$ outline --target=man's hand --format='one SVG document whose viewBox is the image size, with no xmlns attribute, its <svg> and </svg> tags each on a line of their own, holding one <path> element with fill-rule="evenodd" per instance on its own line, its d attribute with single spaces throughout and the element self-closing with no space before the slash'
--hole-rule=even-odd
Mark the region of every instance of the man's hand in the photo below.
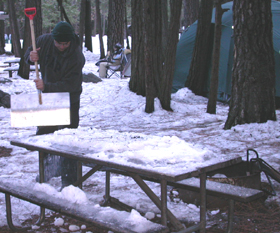
<svg viewBox="0 0 280 233">
<path fill-rule="evenodd" d="M 39 52 L 40 48 L 37 48 L 36 51 L 31 51 L 30 54 L 30 61 L 33 62 L 37 62 L 39 59 L 38 50 Z"/>
<path fill-rule="evenodd" d="M 44 91 L 44 83 L 42 79 L 35 79 L 34 81 L 36 85 L 36 88 L 39 90 Z"/>
</svg>

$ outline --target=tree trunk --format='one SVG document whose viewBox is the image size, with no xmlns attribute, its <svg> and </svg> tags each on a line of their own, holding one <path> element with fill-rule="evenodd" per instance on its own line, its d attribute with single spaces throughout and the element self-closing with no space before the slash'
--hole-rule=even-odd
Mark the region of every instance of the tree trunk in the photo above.
<svg viewBox="0 0 280 233">
<path fill-rule="evenodd" d="M 104 46 L 103 39 L 103 35 L 101 21 L 100 9 L 100 5 L 98 4 L 100 4 L 99 0 L 97 0 L 95 1 L 96 5 L 96 23 L 98 30 L 99 37 L 100 51 L 100 59 L 104 58 L 105 56 Z"/>
<path fill-rule="evenodd" d="M 21 57 L 22 50 L 21 48 L 19 32 L 18 26 L 17 19 L 15 12 L 15 9 L 14 0 L 10 0 L 8 1 L 9 17 L 11 32 L 12 40 L 13 52 L 16 57 Z"/>
<path fill-rule="evenodd" d="M 166 52 L 167 52 L 165 58 L 164 67 L 163 78 L 161 82 L 161 86 L 159 94 L 161 105 L 163 109 L 171 111 L 170 103 L 171 99 L 171 94 L 173 79 L 175 66 L 176 50 L 177 45 L 178 41 L 178 36 L 180 24 L 180 15 L 182 4 L 182 0 L 172 0 L 170 1 L 171 5 L 171 15 L 169 31 L 168 36 L 168 40 L 167 42 L 169 46 L 167 47 Z"/>
<path fill-rule="evenodd" d="M 145 75 L 144 52 L 144 42 L 143 29 L 144 25 L 143 18 L 143 6 L 142 1 L 132 1 L 131 13 L 132 17 L 132 23 L 131 27 L 132 29 L 132 35 L 133 41 L 132 45 L 131 64 L 131 77 L 129 83 L 129 87 L 132 92 L 134 92 L 139 95 L 146 96 L 145 81 Z"/>
<path fill-rule="evenodd" d="M 162 72 L 162 43 L 161 39 L 162 35 L 161 12 L 161 1 L 159 0 L 149 1 L 151 0 L 144 0 L 144 17 L 143 15 L 144 21 L 144 32 L 143 30 L 144 38 L 144 56 L 145 72 L 146 94 L 146 105 L 145 112 L 150 113 L 154 111 L 154 98 L 158 96 L 160 85 L 159 85 Z"/>
<path fill-rule="evenodd" d="M 114 12 L 113 7 L 113 0 L 109 0 L 108 15 L 108 25 L 106 35 L 107 33 L 107 51 L 113 52 L 111 51 L 113 51 L 113 47 L 114 45 L 112 40 L 113 28 L 113 23 L 114 25 L 113 19 L 114 15 L 113 17 Z"/>
<path fill-rule="evenodd" d="M 210 86 L 208 103 L 207 108 L 207 113 L 214 114 L 216 114 L 216 106 L 218 89 L 219 79 L 219 71 L 220 51 L 221 40 L 222 28 L 222 16 L 224 12 L 228 10 L 229 9 L 222 9 L 221 5 L 222 1 L 223 0 L 216 0 L 215 22 L 214 46 L 213 50 L 212 63 L 211 79 Z"/>
<path fill-rule="evenodd" d="M 127 17 L 127 11 L 126 4 L 126 0 L 123 1 L 125 1 L 124 5 L 125 3 L 125 19 L 124 17 L 125 30 L 126 44 L 127 44 L 126 48 L 129 49 L 130 49 L 130 45 L 129 38 L 128 30 Z"/>
<path fill-rule="evenodd" d="M 29 79 L 30 67 L 30 65 L 26 64 L 24 60 L 24 53 L 27 49 L 28 47 L 32 45 L 31 35 L 30 22 L 29 18 L 25 16 L 25 25 L 23 45 L 23 51 L 20 62 L 19 67 L 18 76 L 22 77 L 24 79 Z M 36 9 L 36 14 L 34 18 L 33 17 L 34 28 L 35 38 L 42 34 L 42 21 L 41 0 L 26 0 L 26 3 L 25 8 L 35 7 Z"/>
<path fill-rule="evenodd" d="M 107 43 L 108 51 L 110 51 L 112 55 L 113 53 L 113 48 L 116 43 L 120 43 L 123 47 L 124 43 L 124 29 L 125 1 L 123 0 L 110 0 L 111 4 L 111 6 L 109 6 L 108 25 L 108 32 Z"/>
<path fill-rule="evenodd" d="M 5 27 L 4 20 L 0 20 L 0 54 L 4 54 L 5 52 Z M 0 11 L 4 11 L 4 4 L 1 0 L 0 3 Z"/>
<path fill-rule="evenodd" d="M 80 15 L 79 33 L 80 45 L 81 49 L 83 46 L 84 37 L 85 27 L 85 14 L 86 4 L 86 0 L 81 0 Z"/>
<path fill-rule="evenodd" d="M 234 52 L 235 55 L 233 64 L 232 85 L 232 93 L 228 118 L 225 124 L 225 129 L 229 129 L 237 124 L 254 123 L 262 123 L 271 120 L 276 120 L 275 105 L 275 65 L 273 45 L 272 34 L 272 25 L 271 0 L 234 0 L 233 5 L 234 39 L 235 43 Z"/>
<path fill-rule="evenodd" d="M 211 56 L 211 49 L 212 45 L 211 41 L 211 20 L 212 14 L 213 0 L 201 0 L 201 5 L 200 5 L 198 21 L 197 28 L 196 39 L 193 53 L 193 57 L 191 63 L 189 73 L 185 86 L 189 87 L 195 94 L 200 95 L 204 95 L 205 89 L 207 83 L 207 79 Z"/>
<path fill-rule="evenodd" d="M 168 2 L 170 2 L 166 0 L 162 0 L 161 4 L 162 16 L 162 51 L 163 63 L 165 60 L 166 52 L 168 45 L 168 31 L 169 25 L 168 8 Z"/>
<path fill-rule="evenodd" d="M 184 10 L 184 16 L 183 25 L 186 28 L 192 24 L 198 19 L 199 7 L 199 0 L 183 0 Z"/>
<path fill-rule="evenodd" d="M 62 0 L 57 0 L 58 4 L 60 8 L 61 16 L 61 21 L 63 21 L 65 17 L 65 21 L 69 23 L 71 25 L 70 19 L 69 19 L 65 10 L 63 6 Z"/>
<path fill-rule="evenodd" d="M 92 35 L 91 18 L 91 0 L 86 0 L 86 4 L 85 17 L 85 46 L 88 50 L 92 52 Z"/>
</svg>

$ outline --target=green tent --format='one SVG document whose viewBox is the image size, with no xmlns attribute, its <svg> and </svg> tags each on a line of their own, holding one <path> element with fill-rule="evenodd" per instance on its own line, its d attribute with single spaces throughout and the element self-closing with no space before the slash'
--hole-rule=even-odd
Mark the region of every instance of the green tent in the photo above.
<svg viewBox="0 0 280 233">
<path fill-rule="evenodd" d="M 222 5 L 222 8 L 229 10 L 223 14 L 222 21 L 222 31 L 220 55 L 219 74 L 218 100 L 223 101 L 227 101 L 231 93 L 231 81 L 233 58 L 233 49 L 234 45 L 232 24 L 233 26 L 232 11 L 233 2 L 229 2 Z M 189 27 L 183 32 L 177 45 L 176 60 L 172 91 L 175 92 L 184 87 L 188 75 L 192 57 L 193 50 L 195 43 L 197 25 L 197 21 Z M 272 0 L 271 4 L 273 24 L 273 42 L 275 59 L 276 87 L 276 97 L 280 97 L 280 53 L 279 55 L 280 47 L 280 2 Z M 211 71 L 209 69 L 208 85 L 205 89 L 205 96 L 207 96 L 209 90 L 210 76 Z M 212 28 L 214 28 L 215 18 L 215 8 L 212 13 Z M 212 34 L 214 38 L 214 30 L 211 30 Z M 211 67 L 212 61 L 210 61 L 209 67 Z"/>
</svg>

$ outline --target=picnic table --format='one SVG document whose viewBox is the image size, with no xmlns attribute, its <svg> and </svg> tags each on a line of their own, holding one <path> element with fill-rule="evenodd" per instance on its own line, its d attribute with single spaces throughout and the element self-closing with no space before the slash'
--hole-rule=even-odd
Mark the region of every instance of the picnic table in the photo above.
<svg viewBox="0 0 280 233">
<path fill-rule="evenodd" d="M 20 59 L 22 58 L 16 57 L 15 58 L 7 60 L 2 63 L 7 64 L 8 64 L 8 67 L 3 70 L 4 71 L 8 71 L 9 73 L 9 78 L 13 77 L 12 76 L 12 72 L 17 71 L 19 70 L 19 66 L 18 64 L 20 63 Z M 34 65 L 31 65 L 30 67 L 30 71 L 34 71 L 36 70 Z M 12 64 L 17 64 L 14 66 L 12 66 Z M 39 66 L 38 68 L 40 69 Z"/>
<path fill-rule="evenodd" d="M 20 63 L 20 59 L 22 58 L 16 57 L 15 58 L 7 60 L 2 63 L 7 64 L 8 64 L 9 67 L 5 69 L 4 70 L 4 71 L 8 71 L 9 73 L 9 77 L 12 77 L 12 73 L 13 71 L 17 71 L 18 69 L 18 65 L 17 67 L 13 67 L 12 69 L 12 64 L 18 64 Z"/>
<path fill-rule="evenodd" d="M 67 138 L 57 142 L 57 138 L 51 135 L 41 135 L 39 136 L 33 136 L 29 138 L 20 140 L 12 140 L 10 144 L 39 152 L 39 170 L 41 182 L 44 180 L 44 173 L 43 158 L 49 153 L 77 160 L 79 165 L 79 176 L 78 181 L 73 185 L 80 187 L 85 180 L 103 167 L 123 172 L 127 175 L 133 178 L 138 185 L 147 195 L 151 200 L 161 211 L 161 225 L 166 226 L 169 221 L 177 232 L 185 228 L 182 224 L 167 207 L 167 186 L 169 182 L 173 183 L 185 181 L 193 177 L 199 177 L 199 182 L 198 189 L 200 193 L 200 223 L 193 226 L 188 230 L 185 229 L 184 232 L 191 232 L 197 230 L 201 232 L 205 232 L 206 222 L 206 173 L 212 171 L 234 165 L 240 163 L 242 160 L 240 156 L 231 156 L 221 155 L 213 160 L 209 158 L 194 169 L 192 164 L 185 164 L 181 160 L 182 166 L 178 168 L 178 163 L 169 163 L 168 168 L 164 167 L 156 166 L 157 161 L 152 161 L 153 166 L 144 165 L 140 162 L 130 161 L 126 163 L 122 162 L 124 158 L 119 154 L 114 156 L 101 156 L 100 153 L 102 150 L 99 143 L 94 142 L 89 149 L 84 147 L 81 140 L 79 145 L 67 145 L 62 141 L 67 142 Z M 143 179 L 150 179 L 160 183 L 161 191 L 160 198 L 150 189 Z M 110 200 L 110 172 L 106 172 L 106 181 L 105 202 Z M 82 166 L 90 166 L 93 168 L 82 177 Z"/>
</svg>

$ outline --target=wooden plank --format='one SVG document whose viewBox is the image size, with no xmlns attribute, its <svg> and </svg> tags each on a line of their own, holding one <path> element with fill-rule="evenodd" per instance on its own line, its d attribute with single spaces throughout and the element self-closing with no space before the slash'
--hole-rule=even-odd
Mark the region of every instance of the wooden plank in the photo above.
<svg viewBox="0 0 280 233">
<path fill-rule="evenodd" d="M 12 67 L 8 67 L 3 70 L 4 71 L 18 71 L 19 69 L 19 67 L 18 66 L 14 66 Z M 30 66 L 30 71 L 35 71 L 35 68 L 31 67 Z"/>
<path fill-rule="evenodd" d="M 207 195 L 217 196 L 222 198 L 235 200 L 236 201 L 245 202 L 249 202 L 259 198 L 263 196 L 264 195 L 263 191 L 239 186 L 212 181 L 206 181 L 206 189 Z M 192 178 L 187 180 L 179 181 L 177 182 L 172 184 L 174 187 L 188 190 L 198 192 L 200 191 L 200 187 L 199 178 Z"/>
<path fill-rule="evenodd" d="M 222 198 L 229 199 L 242 202 L 249 202 L 256 199 L 260 198 L 264 195 L 263 191 L 239 186 L 212 181 L 206 180 L 206 189 L 207 195 L 217 196 Z M 200 192 L 200 178 L 191 178 L 185 180 L 174 182 L 167 182 L 167 184 L 174 187 L 196 192 Z M 120 170 L 107 168 L 106 171 L 110 171 L 111 173 L 120 174 L 126 176 L 130 176 L 127 172 Z M 153 179 L 140 175 L 141 178 L 152 182 L 161 182 L 153 177 Z M 86 166 L 92 167 L 93 165 L 86 164 Z"/>
<path fill-rule="evenodd" d="M 15 58 L 11 59 L 4 61 L 4 63 L 10 64 L 15 63 L 19 63 L 21 58 Z"/>
<path fill-rule="evenodd" d="M 0 192 L 5 193 L 34 204 L 57 212 L 92 224 L 103 229 L 110 230 L 116 232 L 129 233 L 138 232 L 139 226 L 131 222 L 124 221 L 130 214 L 130 213 L 123 211 L 116 210 L 109 207 L 103 207 L 97 206 L 93 203 L 79 204 L 74 203 L 70 203 L 68 200 L 57 198 L 46 193 L 38 191 L 34 191 L 32 187 L 15 185 L 12 183 L 0 181 Z M 149 221 L 148 225 L 144 225 L 148 228 L 143 232 L 150 233 L 156 232 L 163 233 L 169 232 L 169 229 L 165 226 L 155 223 Z"/>
<path fill-rule="evenodd" d="M 49 136 L 51 135 L 41 135 L 30 138 L 19 140 L 12 140 L 10 143 L 17 146 L 23 147 L 29 150 L 35 150 L 60 155 L 69 158 L 76 159 L 84 163 L 92 163 L 126 171 L 146 176 L 147 177 L 159 179 L 159 180 L 164 179 L 168 181 L 174 182 L 192 177 L 195 177 L 202 173 L 230 166 L 241 162 L 242 158 L 238 156 L 230 157 L 225 158 L 221 156 L 218 161 L 214 159 L 206 162 L 200 165 L 201 167 L 186 166 L 186 161 L 182 158 L 181 162 L 176 164 L 170 163 L 166 164 L 166 167 L 159 166 L 159 170 L 156 166 L 144 166 L 145 161 L 135 162 L 128 161 L 128 158 L 121 154 L 123 153 L 115 152 L 116 156 L 110 157 L 105 156 L 101 157 L 95 156 L 95 154 L 100 152 L 100 147 L 95 148 L 94 142 L 90 150 L 79 146 L 65 145 L 61 142 L 58 143 Z M 118 157 L 127 161 L 128 163 L 120 163 Z M 47 145 L 41 145 L 42 141 L 48 141 Z M 159 161 L 153 160 L 154 164 L 155 164 Z M 70 137 L 73 135 L 68 135 L 65 137 Z"/>
</svg>

